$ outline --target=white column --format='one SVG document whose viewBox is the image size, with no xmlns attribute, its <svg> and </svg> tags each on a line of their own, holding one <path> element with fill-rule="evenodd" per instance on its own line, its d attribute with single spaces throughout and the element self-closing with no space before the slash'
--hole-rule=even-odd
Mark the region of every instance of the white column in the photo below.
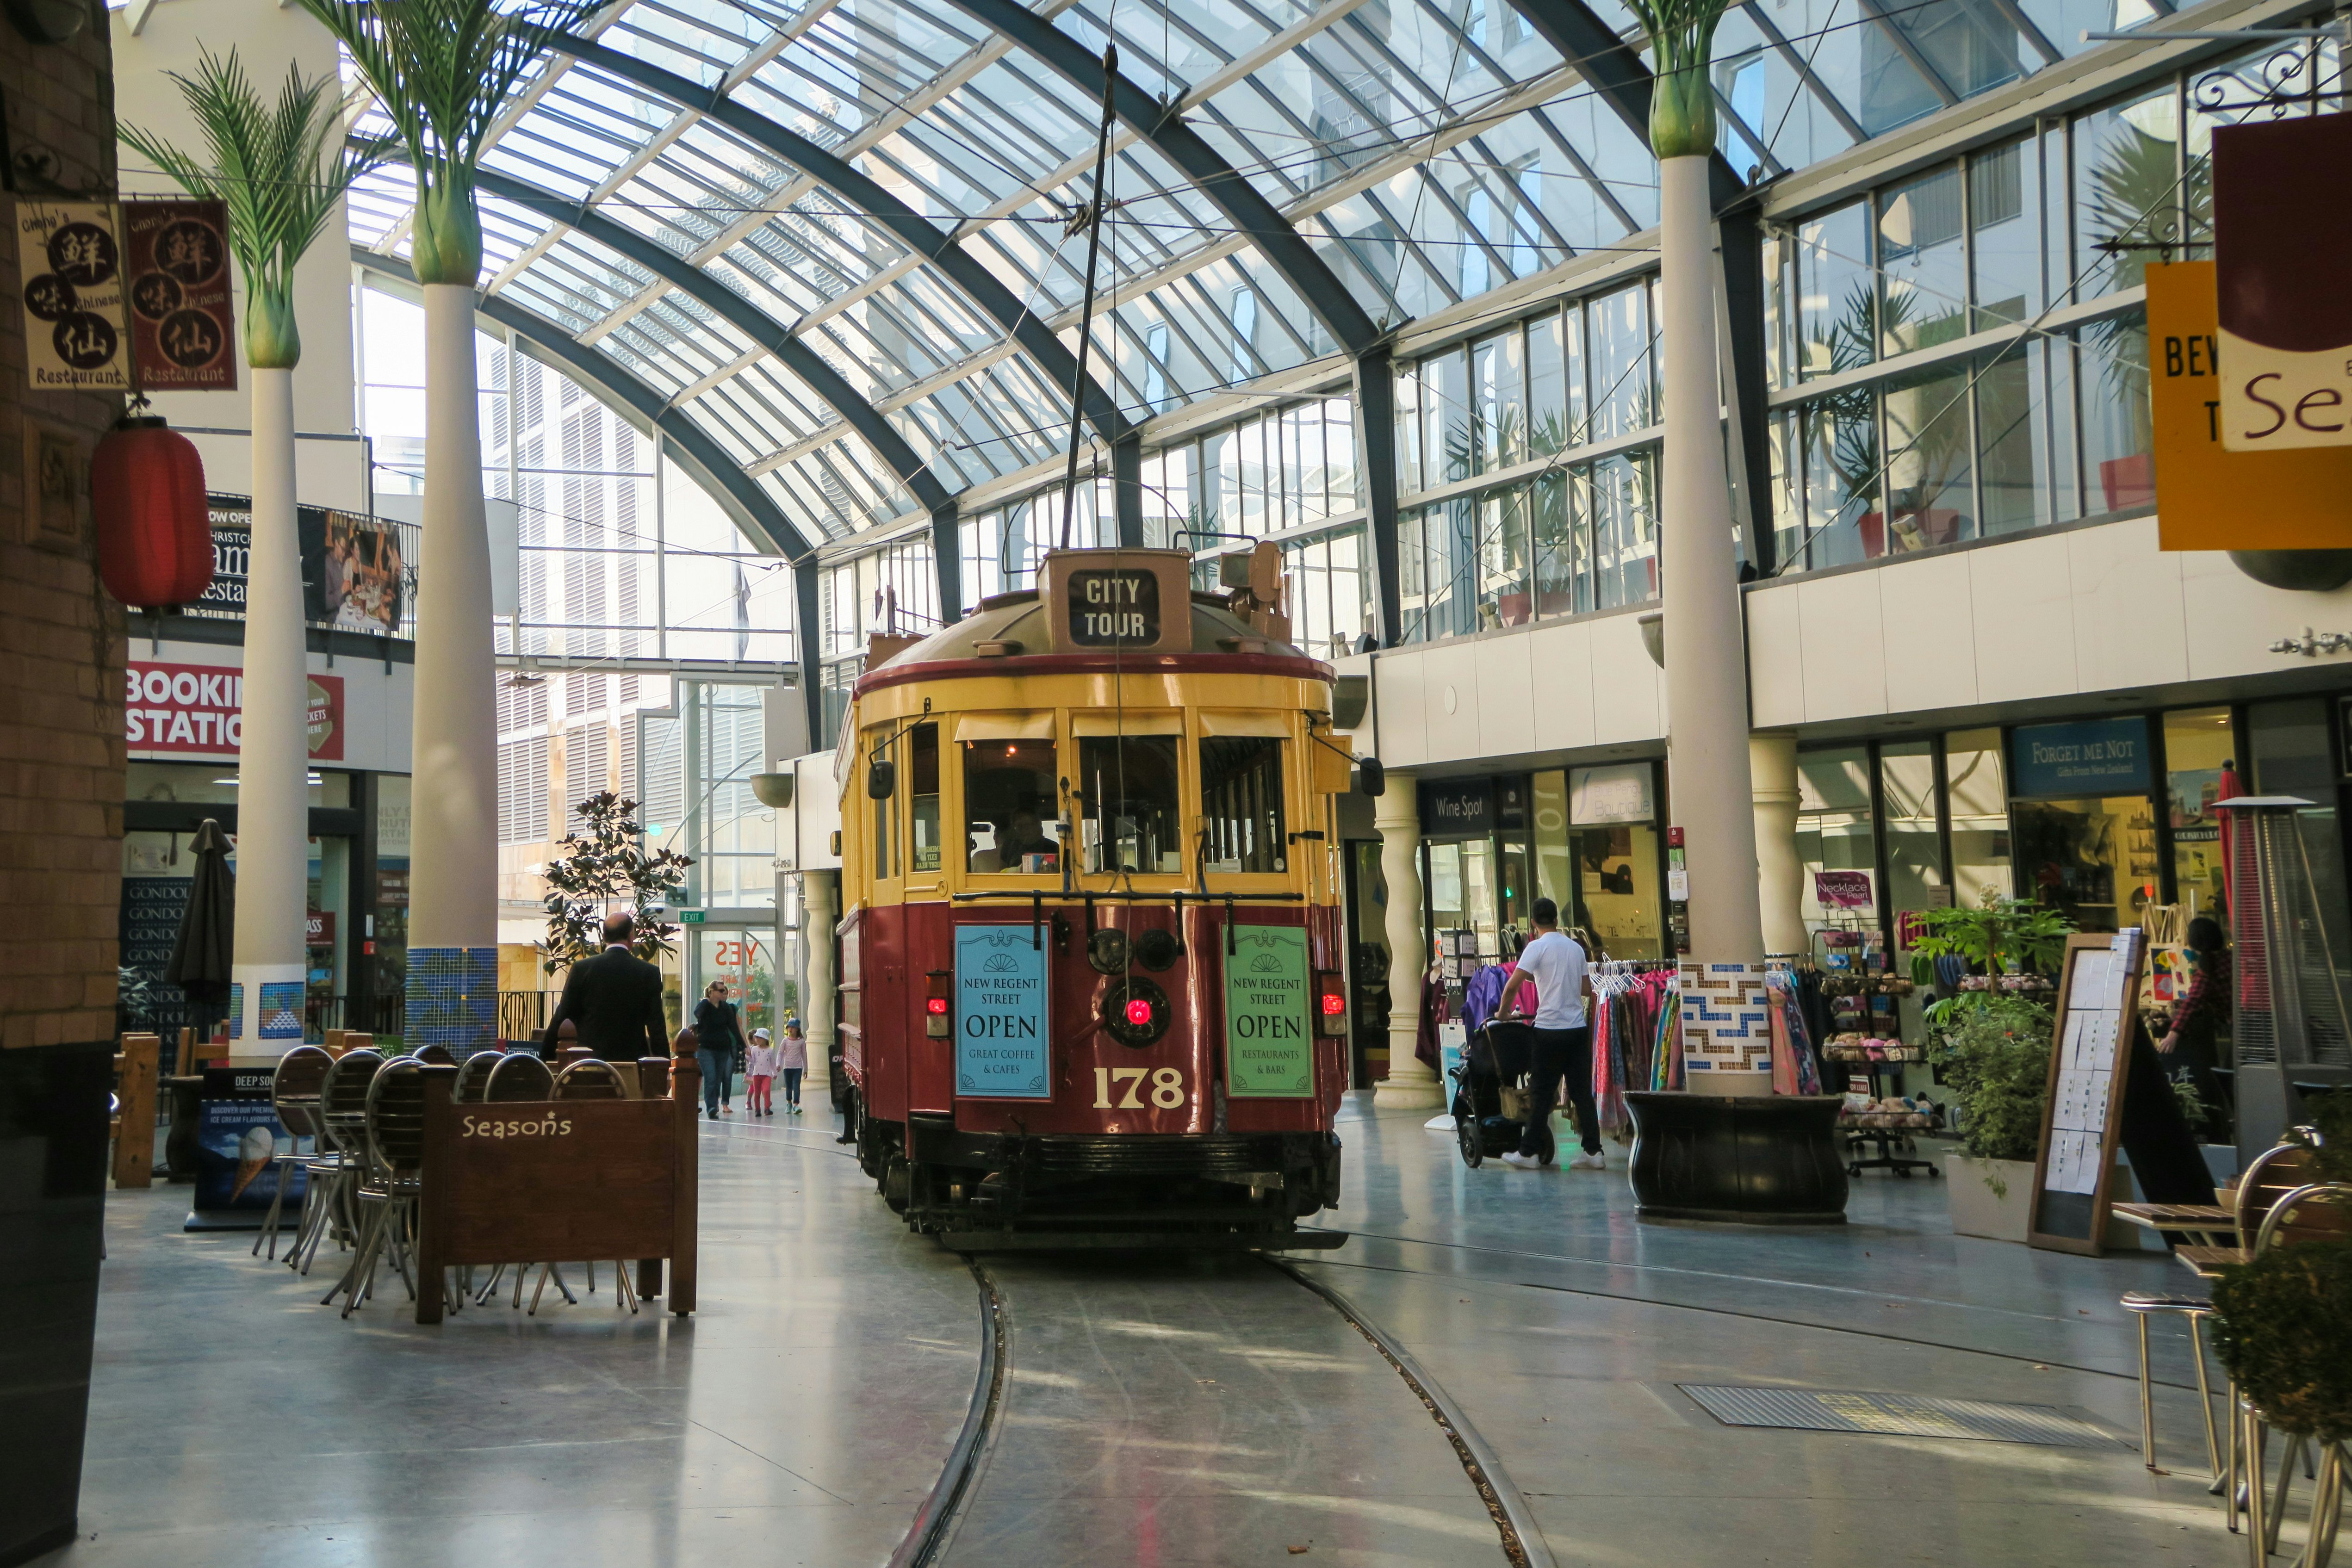
<svg viewBox="0 0 2352 1568">
<path fill-rule="evenodd" d="M 838 917 L 837 871 L 805 873 L 803 884 L 802 940 L 804 957 L 803 1022 L 810 1063 L 803 1082 L 804 1102 L 814 1102 L 830 1084 L 830 1061 L 835 1043 L 835 1011 L 834 928 Z"/>
<path fill-rule="evenodd" d="M 421 949 L 495 949 L 498 857 L 494 638 L 489 557 L 482 494 L 473 289 L 450 283 L 424 287 L 428 402 L 415 678 L 409 944 L 412 972 Z"/>
<path fill-rule="evenodd" d="M 1419 1110 L 1438 1108 L 1445 1100 L 1435 1071 L 1415 1056 L 1421 992 L 1427 959 L 1423 926 L 1423 891 L 1418 867 L 1421 831 L 1418 820 L 1416 781 L 1412 774 L 1392 770 L 1386 775 L 1386 788 L 1376 805 L 1375 821 L 1382 838 L 1381 866 L 1386 893 L 1386 932 L 1389 946 L 1390 1046 L 1386 1077 L 1377 1085 L 1375 1104 L 1381 1109 Z"/>
<path fill-rule="evenodd" d="M 1764 951 L 1749 767 L 1745 653 L 1723 431 L 1714 294 L 1714 232 L 1706 156 L 1678 156 L 1661 160 L 1661 321 L 1664 392 L 1663 504 L 1659 521 L 1672 821 L 1682 829 L 1690 890 L 1690 959 L 1700 963 L 1760 965 Z M 1696 1092 L 1742 1094 L 1769 1092 L 1769 1072 L 1690 1071 Z"/>
<path fill-rule="evenodd" d="M 292 370 L 255 369 L 252 373 L 252 516 L 247 597 L 238 773 L 236 912 L 232 977 L 243 987 L 239 1055 L 278 1055 L 300 1043 L 308 896 L 308 685 L 304 595 L 297 514 Z M 265 987 L 275 1005 L 264 1014 Z"/>
<path fill-rule="evenodd" d="M 1795 838 L 1800 799 L 1795 737 L 1784 734 L 1758 734 L 1749 738 L 1753 815 L 1759 865 L 1759 906 L 1766 952 L 1789 955 L 1804 951 L 1809 940 L 1802 918 L 1802 863 Z"/>
</svg>

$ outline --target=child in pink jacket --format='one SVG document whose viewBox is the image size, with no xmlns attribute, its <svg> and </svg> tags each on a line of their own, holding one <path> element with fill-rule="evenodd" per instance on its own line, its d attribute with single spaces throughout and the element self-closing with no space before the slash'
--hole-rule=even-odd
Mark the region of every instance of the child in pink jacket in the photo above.
<svg viewBox="0 0 2352 1568">
<path fill-rule="evenodd" d="M 749 1085 L 749 1111 L 752 1116 L 772 1115 L 772 1085 L 777 1068 L 779 1053 L 765 1028 L 752 1030 L 746 1055 L 746 1068 Z"/>
</svg>

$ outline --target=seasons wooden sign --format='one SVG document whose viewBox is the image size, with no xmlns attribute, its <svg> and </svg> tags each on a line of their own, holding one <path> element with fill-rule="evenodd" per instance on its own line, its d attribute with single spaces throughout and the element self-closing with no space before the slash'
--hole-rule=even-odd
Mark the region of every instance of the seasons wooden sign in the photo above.
<svg viewBox="0 0 2352 1568">
<path fill-rule="evenodd" d="M 444 1314 L 445 1270 L 450 1266 L 637 1260 L 639 1295 L 662 1295 L 662 1262 L 668 1261 L 667 1306 L 680 1316 L 694 1311 L 696 1284 L 699 1069 L 692 1057 L 673 1063 L 671 1097 L 502 1103 L 453 1103 L 454 1067 L 428 1068 L 420 1216 L 417 1322 L 436 1323 Z"/>
</svg>

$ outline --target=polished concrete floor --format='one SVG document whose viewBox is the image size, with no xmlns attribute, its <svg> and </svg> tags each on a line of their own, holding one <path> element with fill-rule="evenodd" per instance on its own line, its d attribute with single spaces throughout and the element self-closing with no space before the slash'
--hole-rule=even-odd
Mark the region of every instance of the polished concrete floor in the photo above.
<svg viewBox="0 0 2352 1568">
<path fill-rule="evenodd" d="M 705 1129 L 701 1310 L 690 1320 L 614 1312 L 608 1291 L 528 1317 L 499 1304 L 418 1328 L 397 1287 L 346 1322 L 316 1303 L 327 1286 L 248 1257 L 249 1237 L 182 1235 L 185 1188 L 113 1194 L 79 1542 L 44 1562 L 59 1567 L 481 1563 L 487 1554 L 593 1563 L 885 1563 L 939 1477 L 968 1410 L 982 1346 L 978 1286 L 962 1261 L 904 1233 L 820 1120 L 734 1118 Z M 1559 1563 L 2223 1564 L 2246 1558 L 2204 1490 L 2203 1450 L 2184 1337 L 2159 1339 L 2161 1474 L 2139 1462 L 2133 1327 L 2115 1305 L 2121 1291 L 2186 1280 L 2158 1254 L 2085 1260 L 1951 1236 L 1940 1183 L 1865 1176 L 1843 1228 L 1783 1232 L 1636 1223 L 1622 1174 L 1461 1167 L 1447 1136 L 1354 1102 L 1348 1110 L 1348 1201 L 1324 1220 L 1354 1239 L 1299 1262 L 1407 1348 L 1495 1452 Z M 1503 1560 L 1495 1527 L 1446 1438 L 1391 1365 L 1325 1302 L 1260 1260 L 1018 1258 L 987 1263 L 1006 1311 L 1010 1355 L 1003 1404 L 940 1558 L 957 1565 L 1490 1563 Z M 2005 1400 L 2056 1406 L 2100 1424 L 2118 1441 L 2091 1448 L 1738 1428 L 1720 1426 L 1675 1385 L 1710 1381 Z"/>
</svg>

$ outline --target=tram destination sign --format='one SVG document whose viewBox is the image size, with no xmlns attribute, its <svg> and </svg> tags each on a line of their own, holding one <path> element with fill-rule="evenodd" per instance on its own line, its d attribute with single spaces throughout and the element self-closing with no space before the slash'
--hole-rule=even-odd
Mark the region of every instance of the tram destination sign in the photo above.
<svg viewBox="0 0 2352 1568">
<path fill-rule="evenodd" d="M 1225 992 L 1227 1077 L 1229 1093 L 1237 1098 L 1305 1098 L 1314 1094 L 1313 1047 L 1310 1022 L 1306 935 L 1298 926 L 1241 926 L 1234 933 L 1232 956 L 1226 961 Z"/>
<path fill-rule="evenodd" d="M 1047 611 L 1053 647 L 1057 652 L 1189 652 L 1192 646 L 1189 558 L 1181 550 L 1091 549 L 1049 551 L 1040 568 L 1040 587 Z"/>
<path fill-rule="evenodd" d="M 1052 1092 L 1048 1027 L 1049 1001 L 1046 956 L 1030 922 L 1014 925 L 962 925 L 955 927 L 955 1092 L 961 1097 L 1050 1100 Z"/>
<path fill-rule="evenodd" d="M 1154 646 L 1160 641 L 1160 608 L 1158 574 L 1150 570 L 1074 570 L 1067 580 L 1068 615 L 1073 644 L 1084 648 Z"/>
</svg>

